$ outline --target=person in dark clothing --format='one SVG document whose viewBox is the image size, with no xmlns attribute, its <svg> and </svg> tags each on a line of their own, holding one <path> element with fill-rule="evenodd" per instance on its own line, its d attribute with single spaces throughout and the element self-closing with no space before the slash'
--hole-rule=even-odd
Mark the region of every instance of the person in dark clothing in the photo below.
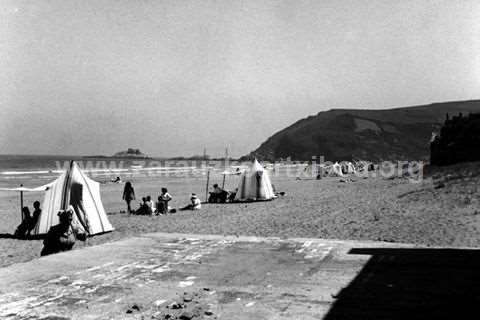
<svg viewBox="0 0 480 320">
<path fill-rule="evenodd" d="M 228 195 L 228 192 L 219 187 L 218 184 L 214 184 L 213 187 L 213 192 L 210 192 L 210 195 L 208 201 L 210 203 L 225 203 L 227 199 Z"/>
<path fill-rule="evenodd" d="M 72 249 L 77 239 L 83 241 L 85 241 L 87 237 L 87 234 L 83 232 L 76 226 L 72 224 L 73 218 L 73 209 L 69 208 L 68 210 L 61 210 L 58 214 L 60 221 L 57 225 L 50 227 L 50 228 L 43 243 L 44 246 L 41 252 L 41 256 L 58 253 L 58 252 L 67 251 Z"/>
<path fill-rule="evenodd" d="M 18 238 L 24 238 L 26 235 L 29 229 L 30 222 L 32 218 L 31 217 L 30 212 L 28 207 L 23 207 L 22 210 L 22 221 L 18 227 L 16 229 L 14 233 L 14 236 Z"/>
<path fill-rule="evenodd" d="M 146 197 L 142 197 L 142 202 L 139 207 L 134 213 L 137 215 L 145 215 L 147 214 L 149 205 L 147 203 L 147 199 Z"/>
<path fill-rule="evenodd" d="M 29 236 L 31 232 L 35 227 L 41 214 L 40 203 L 39 201 L 35 201 L 33 204 L 34 210 L 31 218 L 29 222 L 28 233 Z"/>
<path fill-rule="evenodd" d="M 238 191 L 238 188 L 236 188 L 235 191 L 230 192 L 228 196 L 228 201 L 230 202 L 234 202 L 235 200 L 236 195 Z"/>
<path fill-rule="evenodd" d="M 135 200 L 135 194 L 134 189 L 130 181 L 127 181 L 124 188 L 122 199 L 126 201 L 127 205 L 127 213 L 132 213 L 131 205 L 130 204 L 132 200 Z"/>
</svg>

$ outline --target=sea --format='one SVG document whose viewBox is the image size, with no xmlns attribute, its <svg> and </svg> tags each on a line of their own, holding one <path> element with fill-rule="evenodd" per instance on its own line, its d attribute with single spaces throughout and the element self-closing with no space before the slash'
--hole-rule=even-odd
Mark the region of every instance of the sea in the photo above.
<svg viewBox="0 0 480 320">
<path fill-rule="evenodd" d="M 123 181 L 133 179 L 145 179 L 163 177 L 179 178 L 192 177 L 232 175 L 237 175 L 250 166 L 250 162 L 242 162 L 231 160 L 210 160 L 168 159 L 150 158 L 146 159 L 132 158 L 118 158 L 87 156 L 29 155 L 0 155 L 0 188 L 14 188 L 22 186 L 32 188 L 51 182 L 61 175 L 69 166 L 71 161 L 75 161 L 79 166 L 90 178 L 101 183 L 108 183 L 119 179 Z M 296 172 L 301 172 L 306 164 L 292 163 L 261 163 L 273 174 L 296 176 Z"/>
<path fill-rule="evenodd" d="M 93 157 L 71 156 L 43 155 L 0 155 L 0 187 L 5 188 L 12 188 L 22 185 L 26 187 L 34 187 L 45 182 L 46 183 L 55 179 L 69 167 L 71 161 L 75 161 L 84 172 L 93 179 L 100 182 L 105 182 L 124 177 L 142 177 L 168 175 L 203 175 L 209 170 L 213 171 L 224 170 L 230 164 L 223 164 L 219 161 L 179 160 L 124 158 Z"/>
</svg>

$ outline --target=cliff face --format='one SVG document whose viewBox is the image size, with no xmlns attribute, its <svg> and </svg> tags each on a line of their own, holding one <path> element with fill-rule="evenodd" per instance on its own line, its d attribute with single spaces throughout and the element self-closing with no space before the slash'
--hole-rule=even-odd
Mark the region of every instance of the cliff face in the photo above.
<svg viewBox="0 0 480 320">
<path fill-rule="evenodd" d="M 476 161 L 480 160 L 480 113 L 472 114 L 465 117 L 461 115 L 452 117 L 451 119 L 447 119 L 441 129 L 440 134 L 431 142 L 431 164 L 438 165 L 448 165 L 460 162 L 471 161 Z"/>
<path fill-rule="evenodd" d="M 360 159 L 375 161 L 388 160 L 425 160 L 429 158 L 429 149 L 432 132 L 437 131 L 442 124 L 447 113 L 451 115 L 461 113 L 480 112 L 480 100 L 472 101 L 437 103 L 429 105 L 381 110 L 359 110 L 337 109 L 321 112 L 316 115 L 301 120 L 278 132 L 268 139 L 257 149 L 247 156 L 271 161 L 289 157 L 293 160 L 309 160 L 314 156 L 323 156 L 330 161 Z"/>
</svg>

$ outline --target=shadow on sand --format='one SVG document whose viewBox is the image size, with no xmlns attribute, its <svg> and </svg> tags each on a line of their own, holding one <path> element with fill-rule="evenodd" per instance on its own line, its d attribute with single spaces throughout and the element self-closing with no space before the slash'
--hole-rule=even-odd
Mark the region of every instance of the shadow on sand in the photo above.
<svg viewBox="0 0 480 320">
<path fill-rule="evenodd" d="M 354 248 L 348 253 L 372 256 L 368 262 L 354 280 L 338 294 L 336 302 L 332 306 L 325 319 L 329 320 L 338 319 L 464 319 L 471 318 L 476 312 L 480 306 L 480 250 L 456 249 L 408 249 Z"/>
<path fill-rule="evenodd" d="M 45 238 L 45 235 L 35 235 L 24 237 L 20 237 L 13 235 L 15 234 L 4 233 L 0 233 L 0 239 L 13 239 L 27 241 L 36 240 L 40 240 Z"/>
<path fill-rule="evenodd" d="M 0 239 L 18 239 L 17 237 L 12 234 L 4 233 L 0 233 Z"/>
</svg>

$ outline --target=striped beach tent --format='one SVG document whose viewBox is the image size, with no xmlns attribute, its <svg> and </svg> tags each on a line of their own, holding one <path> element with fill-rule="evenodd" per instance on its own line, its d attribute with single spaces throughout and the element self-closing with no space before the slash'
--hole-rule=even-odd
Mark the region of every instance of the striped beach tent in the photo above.
<svg viewBox="0 0 480 320">
<path fill-rule="evenodd" d="M 235 197 L 235 201 L 256 201 L 271 200 L 275 198 L 275 196 L 268 172 L 261 166 L 259 162 L 255 159 L 252 164 L 248 169 L 244 171 L 240 177 L 240 182 L 238 186 L 238 190 Z"/>
<path fill-rule="evenodd" d="M 59 219 L 58 214 L 59 210 L 65 210 L 71 205 L 74 209 L 75 213 L 73 218 L 78 227 L 92 235 L 113 231 L 114 229 L 109 221 L 101 200 L 99 183 L 88 178 L 74 161 L 71 161 L 68 170 L 54 181 L 44 186 L 46 190 L 42 207 L 42 211 L 36 226 L 32 232 L 32 235 L 39 235 L 46 234 L 50 227 L 59 223 Z"/>
</svg>

